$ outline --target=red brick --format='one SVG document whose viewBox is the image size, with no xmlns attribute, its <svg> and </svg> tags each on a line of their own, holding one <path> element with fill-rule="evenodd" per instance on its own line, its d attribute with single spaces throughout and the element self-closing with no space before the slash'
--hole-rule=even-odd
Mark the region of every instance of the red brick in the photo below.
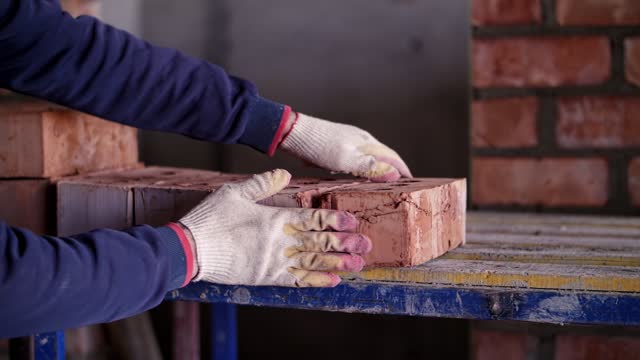
<svg viewBox="0 0 640 360">
<path fill-rule="evenodd" d="M 535 340 L 530 336 L 523 332 L 511 332 L 487 330 L 482 330 L 474 329 L 472 332 L 472 354 L 471 358 L 475 360 L 524 360 L 528 359 L 528 355 L 535 344 Z"/>
<path fill-rule="evenodd" d="M 556 7 L 557 20 L 559 24 L 564 25 L 636 25 L 640 24 L 640 2 L 636 0 L 557 0 Z"/>
<path fill-rule="evenodd" d="M 640 157 L 636 157 L 630 162 L 628 170 L 628 184 L 630 195 L 631 200 L 633 205 L 640 208 Z"/>
<path fill-rule="evenodd" d="M 477 26 L 486 25 L 521 25 L 541 23 L 541 7 L 540 0 L 520 0 L 516 1 L 510 0 L 472 0 L 472 23 Z"/>
<path fill-rule="evenodd" d="M 55 202 L 54 188 L 47 179 L 16 179 L 6 180 L 0 180 L 0 220 L 4 221 L 9 225 L 26 228 L 40 234 L 54 234 Z"/>
<path fill-rule="evenodd" d="M 538 102 L 536 97 L 526 97 L 524 98 L 515 98 L 475 101 L 472 105 L 472 145 L 476 147 L 507 148 L 514 148 L 531 147 L 537 145 L 537 122 Z"/>
<path fill-rule="evenodd" d="M 61 4 L 64 10 L 70 13 L 72 16 L 77 17 L 83 15 L 88 15 L 96 17 L 100 17 L 101 7 L 101 0 L 61 0 Z"/>
<path fill-rule="evenodd" d="M 625 76 L 628 81 L 633 84 L 640 86 L 640 37 L 633 37 L 625 39 Z"/>
<path fill-rule="evenodd" d="M 608 337 L 592 335 L 559 335 L 556 337 L 555 350 L 555 360 L 622 360 L 637 359 L 640 352 L 640 337 Z"/>
<path fill-rule="evenodd" d="M 640 97 L 571 97 L 558 99 L 557 106 L 557 114 L 556 135 L 558 145 L 565 148 L 580 148 L 584 147 L 607 148 L 612 148 L 632 146 L 640 146 L 640 119 L 638 115 L 640 111 Z"/>
<path fill-rule="evenodd" d="M 596 158 L 545 158 L 541 159 L 517 158 L 476 157 L 472 163 L 472 192 L 473 202 L 478 205 L 541 205 L 551 207 L 564 206 L 591 207 L 604 205 L 608 197 L 608 178 L 607 163 L 604 159 Z"/>
<path fill-rule="evenodd" d="M 105 169 L 125 167 L 138 163 L 138 150 L 136 130 L 132 128 L 99 119 L 95 117 L 69 110 L 49 110 L 35 106 L 20 104 L 11 105 L 3 103 L 0 110 L 0 177 L 6 178 L 25 177 L 40 178 L 61 176 Z"/>
<path fill-rule="evenodd" d="M 477 87 L 549 87 L 565 85 L 590 85 L 603 83 L 610 78 L 611 58 L 610 44 L 607 37 L 591 36 L 589 37 L 525 37 L 502 39 L 483 39 L 474 41 L 473 50 L 473 85 Z"/>
<path fill-rule="evenodd" d="M 370 237 L 373 243 L 373 251 L 364 258 L 368 266 L 410 266 L 419 264 L 436 257 L 464 243 L 465 235 L 466 181 L 451 179 L 418 179 L 403 179 L 395 183 L 361 183 L 357 179 L 340 180 L 294 179 L 289 188 L 261 202 L 266 205 L 283 207 L 326 208 L 350 211 L 360 219 L 359 231 Z M 246 179 L 247 175 L 233 175 L 185 169 L 157 168 L 147 168 L 137 170 L 110 172 L 62 179 L 58 184 L 58 229 L 62 235 L 102 226 L 126 227 L 133 217 L 134 224 L 148 224 L 154 226 L 179 219 L 211 192 L 222 184 Z"/>
</svg>

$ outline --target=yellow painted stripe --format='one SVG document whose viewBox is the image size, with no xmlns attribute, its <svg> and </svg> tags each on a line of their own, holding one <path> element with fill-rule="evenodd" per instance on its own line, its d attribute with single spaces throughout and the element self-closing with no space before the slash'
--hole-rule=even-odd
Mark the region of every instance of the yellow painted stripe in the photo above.
<svg viewBox="0 0 640 360">
<path fill-rule="evenodd" d="M 510 287 L 538 289 L 573 290 L 614 291 L 619 292 L 640 292 L 640 275 L 637 270 L 627 271 L 623 268 L 543 264 L 533 264 L 505 266 L 504 263 L 449 260 L 436 260 L 427 265 L 411 268 L 379 268 L 367 270 L 357 274 L 342 274 L 347 278 L 420 284 L 429 284 L 467 286 Z"/>
<path fill-rule="evenodd" d="M 637 267 L 640 275 L 640 258 L 615 256 L 610 257 L 600 256 L 576 256 L 556 254 L 535 254 L 535 252 L 527 254 L 505 254 L 497 251 L 495 252 L 461 253 L 455 252 L 450 252 L 440 258 L 443 259 L 460 260 L 496 261 L 529 263 L 544 264 L 590 265 L 618 266 Z"/>
<path fill-rule="evenodd" d="M 630 251 L 639 251 L 640 247 L 640 238 L 614 237 L 584 237 L 564 234 L 548 235 L 514 234 L 480 233 L 467 232 L 466 237 L 466 245 L 489 246 L 510 246 L 514 248 L 549 248 L 547 249 L 574 247 L 575 248 L 588 248 L 608 250 L 615 250 L 626 249 Z"/>
</svg>

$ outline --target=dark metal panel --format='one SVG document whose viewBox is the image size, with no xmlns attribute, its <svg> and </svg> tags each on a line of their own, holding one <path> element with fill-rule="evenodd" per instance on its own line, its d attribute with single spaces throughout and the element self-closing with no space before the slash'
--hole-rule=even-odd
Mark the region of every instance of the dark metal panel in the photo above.
<svg viewBox="0 0 640 360">
<path fill-rule="evenodd" d="M 417 176 L 466 176 L 468 156 L 468 105 L 469 97 L 468 44 L 469 34 L 467 1 L 431 0 L 368 0 L 288 1 L 224 0 L 230 18 L 226 36 L 230 42 L 225 65 L 230 72 L 254 81 L 264 96 L 292 105 L 297 110 L 330 120 L 358 125 L 394 148 L 406 159 Z M 226 147 L 223 170 L 249 172 L 281 166 L 291 169 L 297 174 L 318 174 L 282 157 L 267 162 L 264 156 L 240 147 Z"/>
</svg>

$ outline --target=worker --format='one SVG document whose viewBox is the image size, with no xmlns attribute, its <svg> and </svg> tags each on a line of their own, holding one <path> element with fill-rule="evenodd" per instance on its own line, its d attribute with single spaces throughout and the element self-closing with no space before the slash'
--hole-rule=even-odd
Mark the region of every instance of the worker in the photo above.
<svg viewBox="0 0 640 360">
<path fill-rule="evenodd" d="M 335 286 L 340 280 L 332 271 L 361 271 L 364 262 L 361 256 L 371 250 L 371 240 L 357 232 L 357 219 L 347 212 L 319 209 L 294 209 L 263 206 L 256 202 L 282 190 L 289 183 L 290 174 L 284 170 L 273 170 L 243 182 L 224 185 L 181 219 L 161 227 L 139 226 L 124 230 L 102 229 L 66 237 L 43 236 L 0 222 L 0 339 L 112 321 L 134 315 L 158 305 L 168 292 L 194 281 L 206 281 L 221 284 L 321 287 Z M 172 132 L 211 142 L 244 144 L 269 155 L 278 149 L 323 168 L 383 182 L 412 176 L 399 155 L 362 129 L 312 117 L 260 96 L 251 82 L 226 74 L 220 67 L 167 48 L 157 47 L 89 16 L 74 18 L 62 10 L 58 0 L 2 0 L 0 4 L 0 87 L 39 98 L 134 127 Z"/>
</svg>

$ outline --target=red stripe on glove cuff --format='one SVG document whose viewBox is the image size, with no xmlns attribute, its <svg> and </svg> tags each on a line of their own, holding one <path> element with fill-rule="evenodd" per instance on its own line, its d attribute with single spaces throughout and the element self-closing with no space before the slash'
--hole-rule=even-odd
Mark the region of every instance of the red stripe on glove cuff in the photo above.
<svg viewBox="0 0 640 360">
<path fill-rule="evenodd" d="M 283 133 L 289 120 L 289 117 L 292 110 L 290 106 L 285 106 L 279 126 L 276 132 L 272 142 L 267 152 L 268 156 L 273 156 L 284 135 Z"/>
<path fill-rule="evenodd" d="M 185 286 L 190 282 L 194 275 L 192 274 L 193 270 L 193 264 L 194 260 L 193 257 L 193 252 L 190 243 L 187 238 L 182 228 L 178 225 L 174 223 L 170 223 L 166 225 L 176 232 L 184 251 L 186 260 L 186 265 L 185 280 L 181 287 Z"/>
</svg>

